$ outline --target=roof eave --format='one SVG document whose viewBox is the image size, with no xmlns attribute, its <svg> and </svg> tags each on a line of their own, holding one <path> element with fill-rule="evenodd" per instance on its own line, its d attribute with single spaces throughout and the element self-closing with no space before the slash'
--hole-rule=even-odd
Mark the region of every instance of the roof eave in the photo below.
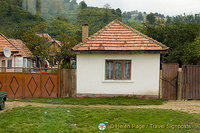
<svg viewBox="0 0 200 133">
<path fill-rule="evenodd" d="M 165 50 L 165 49 L 161 50 L 73 50 L 75 54 L 166 54 L 168 53 L 168 49 Z"/>
</svg>

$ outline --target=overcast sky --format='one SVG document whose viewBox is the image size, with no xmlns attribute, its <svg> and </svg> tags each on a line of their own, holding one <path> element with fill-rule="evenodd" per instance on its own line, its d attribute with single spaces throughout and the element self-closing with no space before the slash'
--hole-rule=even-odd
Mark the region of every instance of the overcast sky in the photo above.
<svg viewBox="0 0 200 133">
<path fill-rule="evenodd" d="M 87 4 L 89 6 L 102 7 L 107 3 L 109 3 L 113 9 L 119 8 L 123 11 L 131 11 L 136 10 L 144 12 L 144 11 L 148 13 L 153 12 L 153 13 L 157 12 L 163 14 L 172 16 L 173 15 L 179 15 L 184 13 L 189 14 L 191 14 L 200 13 L 200 0 L 84 0 Z M 79 2 L 83 0 L 77 0 Z"/>
</svg>

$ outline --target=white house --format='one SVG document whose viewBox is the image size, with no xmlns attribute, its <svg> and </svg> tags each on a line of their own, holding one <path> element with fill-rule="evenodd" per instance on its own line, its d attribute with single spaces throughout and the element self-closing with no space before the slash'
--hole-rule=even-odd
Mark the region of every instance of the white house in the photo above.
<svg viewBox="0 0 200 133">
<path fill-rule="evenodd" d="M 93 95 L 100 96 L 114 96 L 129 95 L 151 97 L 157 98 L 159 90 L 159 82 L 160 60 L 160 54 L 164 52 L 170 48 L 153 39 L 128 26 L 117 20 L 112 21 L 112 22 L 96 33 L 88 38 L 87 39 L 88 31 L 88 26 L 83 24 L 83 42 L 76 45 L 73 49 L 76 54 L 77 60 L 77 92 L 78 96 L 89 96 Z"/>
</svg>

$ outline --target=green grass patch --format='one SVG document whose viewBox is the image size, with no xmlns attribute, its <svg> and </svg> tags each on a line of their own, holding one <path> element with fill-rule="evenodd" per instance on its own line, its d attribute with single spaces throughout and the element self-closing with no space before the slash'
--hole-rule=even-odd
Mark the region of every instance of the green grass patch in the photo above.
<svg viewBox="0 0 200 133">
<path fill-rule="evenodd" d="M 97 98 L 90 97 L 86 98 L 48 98 L 30 99 L 19 99 L 17 100 L 11 99 L 7 101 L 13 101 L 30 102 L 42 103 L 55 104 L 60 104 L 77 105 L 111 105 L 159 105 L 163 104 L 164 100 L 160 99 L 142 99 L 134 97 L 111 97 L 103 98 L 101 97 Z"/>
<path fill-rule="evenodd" d="M 24 107 L 18 107 L 0 114 L 0 132 L 4 133 L 35 133 L 39 132 L 44 133 L 60 133 L 77 132 L 75 133 L 101 132 L 98 128 L 98 124 L 102 122 L 106 124 L 106 128 L 103 132 L 158 132 L 169 132 L 171 133 L 176 132 L 180 133 L 189 132 L 195 133 L 200 131 L 200 115 L 181 112 L 169 110 L 155 109 L 113 109 L 95 108 L 59 107 L 37 107 L 28 106 Z M 126 128 L 120 128 L 120 125 L 125 126 L 131 125 L 133 124 L 138 125 L 138 127 L 125 129 Z M 185 129 L 180 129 L 175 126 L 178 125 L 190 125 Z M 159 126 L 163 125 L 163 128 L 157 128 L 150 125 Z M 145 128 L 142 128 L 144 124 Z"/>
</svg>

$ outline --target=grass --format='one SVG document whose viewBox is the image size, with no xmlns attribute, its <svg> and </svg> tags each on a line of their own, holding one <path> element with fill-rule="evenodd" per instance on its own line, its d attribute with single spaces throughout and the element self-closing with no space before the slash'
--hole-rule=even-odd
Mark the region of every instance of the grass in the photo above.
<svg viewBox="0 0 200 133">
<path fill-rule="evenodd" d="M 98 105 L 96 104 L 103 105 L 159 105 L 163 104 L 164 100 L 160 99 L 142 99 L 134 97 L 113 97 L 101 98 L 103 97 L 95 98 L 90 97 L 86 98 L 49 98 L 31 99 L 17 99 L 19 100 L 10 99 L 7 101 L 13 101 L 30 102 L 42 103 L 55 104 L 60 104 L 77 105 Z"/>
<path fill-rule="evenodd" d="M 0 114 L 0 133 L 13 133 L 11 132 L 19 133 L 35 133 L 39 132 L 44 133 L 77 133 L 100 132 L 136 132 L 161 132 L 180 133 L 189 132 L 196 133 L 200 131 L 200 114 L 190 114 L 182 112 L 174 111 L 170 110 L 152 109 L 114 109 L 96 108 L 62 107 L 37 107 L 28 106 L 24 107 L 17 107 Z M 123 125 L 129 125 L 134 124 L 139 126 L 132 128 L 127 129 L 119 128 L 118 124 Z M 105 131 L 99 131 L 98 126 L 101 122 L 105 123 L 107 127 Z M 175 125 L 190 125 L 191 128 L 183 129 L 178 129 Z M 152 128 L 150 124 L 154 124 L 154 127 L 157 125 L 162 125 L 165 127 L 161 128 Z M 144 124 L 145 128 L 142 128 Z M 113 125 L 115 126 L 113 129 Z"/>
</svg>

